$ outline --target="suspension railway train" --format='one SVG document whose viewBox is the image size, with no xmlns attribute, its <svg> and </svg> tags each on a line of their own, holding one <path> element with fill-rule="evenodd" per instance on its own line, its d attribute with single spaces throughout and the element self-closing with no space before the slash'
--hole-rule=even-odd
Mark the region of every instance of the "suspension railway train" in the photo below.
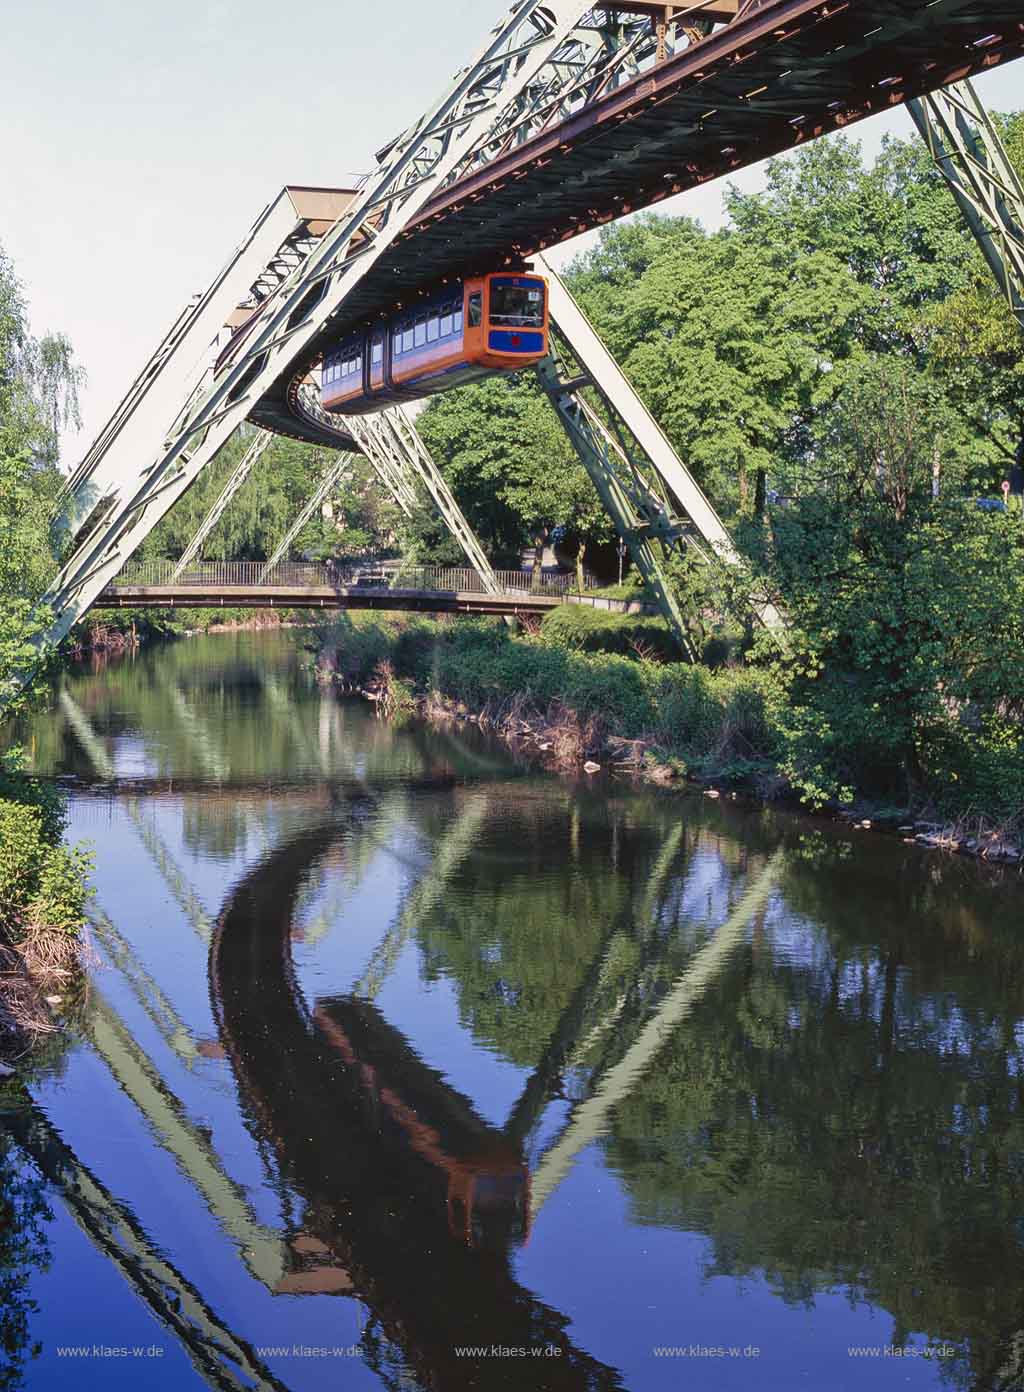
<svg viewBox="0 0 1024 1392">
<path fill-rule="evenodd" d="M 429 396 L 497 372 L 513 372 L 536 363 L 546 355 L 548 346 L 548 299 L 546 279 L 534 274 L 504 272 L 449 283 L 416 304 L 354 331 L 324 355 L 321 370 L 321 406 L 340 415 L 368 414 L 391 404 Z"/>
</svg>

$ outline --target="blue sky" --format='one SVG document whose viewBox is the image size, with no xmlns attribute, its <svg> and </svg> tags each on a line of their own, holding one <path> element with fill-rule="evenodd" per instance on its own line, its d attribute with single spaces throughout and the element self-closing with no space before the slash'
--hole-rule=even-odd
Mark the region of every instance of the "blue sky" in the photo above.
<svg viewBox="0 0 1024 1392">
<path fill-rule="evenodd" d="M 374 150 L 418 116 L 477 47 L 503 8 L 502 0 L 391 0 L 377 7 L 348 0 L 309 0 L 294 9 L 266 0 L 88 0 L 37 0 L 8 10 L 4 18 L 4 82 L 0 89 L 0 137 L 4 152 L 0 185 L 0 240 L 26 288 L 35 332 L 58 328 L 69 334 L 90 377 L 84 400 L 85 429 L 65 442 L 65 467 L 76 461 L 170 323 L 191 295 L 204 287 L 267 201 L 286 183 L 344 185 L 372 165 Z M 1005 109 L 1024 105 L 1024 64 L 981 78 L 979 87 L 989 104 Z M 716 225 L 722 220 L 721 183 L 661 205 Z M 887 129 L 910 135 L 910 121 L 902 111 L 858 125 L 855 135 L 874 153 Z M 757 188 L 764 172 L 755 167 L 736 181 Z"/>
</svg>

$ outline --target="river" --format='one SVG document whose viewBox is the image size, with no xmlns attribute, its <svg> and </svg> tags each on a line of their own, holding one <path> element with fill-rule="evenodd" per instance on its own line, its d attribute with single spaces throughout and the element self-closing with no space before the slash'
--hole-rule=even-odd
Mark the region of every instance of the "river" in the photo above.
<svg viewBox="0 0 1024 1392">
<path fill-rule="evenodd" d="M 363 705 L 320 690 L 305 669 L 302 631 L 197 637 L 66 676 L 52 706 L 15 731 L 37 771 L 67 784 L 72 838 L 91 841 L 97 858 L 88 997 L 68 1004 L 69 1030 L 29 1071 L 27 1100 L 0 1114 L 0 1386 L 7 1388 L 567 1389 L 898 1389 L 1019 1387 L 1024 1360 L 1024 893 L 1018 876 L 843 827 L 728 801 L 643 790 L 602 775 L 576 783 L 533 772 L 473 728 L 390 727 Z"/>
</svg>

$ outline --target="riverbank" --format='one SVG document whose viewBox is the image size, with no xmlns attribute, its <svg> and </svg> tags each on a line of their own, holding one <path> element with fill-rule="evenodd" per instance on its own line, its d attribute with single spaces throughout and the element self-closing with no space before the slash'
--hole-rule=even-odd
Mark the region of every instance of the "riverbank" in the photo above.
<svg viewBox="0 0 1024 1392">
<path fill-rule="evenodd" d="M 80 936 L 90 893 L 91 856 L 84 848 L 63 843 L 67 822 L 66 799 L 53 785 L 24 775 L 16 757 L 8 755 L 0 759 L 0 1062 L 24 1055 L 46 1037 L 58 1030 L 60 1013 L 71 997 L 79 993 L 83 979 L 84 947 Z"/>
<path fill-rule="evenodd" d="M 65 650 L 68 656 L 75 659 L 95 653 L 112 654 L 134 649 L 153 641 L 193 636 L 203 633 L 254 631 L 270 628 L 301 626 L 291 610 L 257 610 L 237 608 L 210 607 L 201 609 L 111 610 L 100 619 L 94 615 L 74 627 L 68 639 Z"/>
<path fill-rule="evenodd" d="M 383 717 L 416 715 L 432 722 L 467 721 L 497 734 L 516 750 L 555 772 L 570 774 L 608 772 L 664 786 L 697 785 L 710 797 L 737 795 L 806 806 L 788 773 L 795 753 L 787 727 L 786 691 L 777 671 L 736 663 L 718 669 L 565 646 L 561 625 L 520 637 L 489 621 L 431 620 L 401 616 L 351 615 L 319 629 L 314 646 L 319 680 L 370 700 Z M 1022 863 L 1024 818 L 995 816 L 969 806 L 943 805 L 941 791 L 931 788 L 914 801 L 896 802 L 860 788 L 847 800 L 820 798 L 812 806 L 861 830 L 884 830 L 925 846 L 1006 863 Z"/>
</svg>

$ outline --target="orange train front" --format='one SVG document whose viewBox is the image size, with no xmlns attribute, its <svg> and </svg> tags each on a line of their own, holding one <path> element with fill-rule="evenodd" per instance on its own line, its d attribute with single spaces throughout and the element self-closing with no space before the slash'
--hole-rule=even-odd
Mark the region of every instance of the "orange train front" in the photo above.
<svg viewBox="0 0 1024 1392">
<path fill-rule="evenodd" d="M 418 399 L 500 372 L 516 371 L 539 362 L 548 351 L 548 300 L 546 279 L 530 273 L 498 273 L 446 285 L 413 306 L 350 334 L 334 349 L 324 353 L 321 372 L 321 402 L 326 410 L 343 415 L 367 414 L 393 403 Z"/>
</svg>

